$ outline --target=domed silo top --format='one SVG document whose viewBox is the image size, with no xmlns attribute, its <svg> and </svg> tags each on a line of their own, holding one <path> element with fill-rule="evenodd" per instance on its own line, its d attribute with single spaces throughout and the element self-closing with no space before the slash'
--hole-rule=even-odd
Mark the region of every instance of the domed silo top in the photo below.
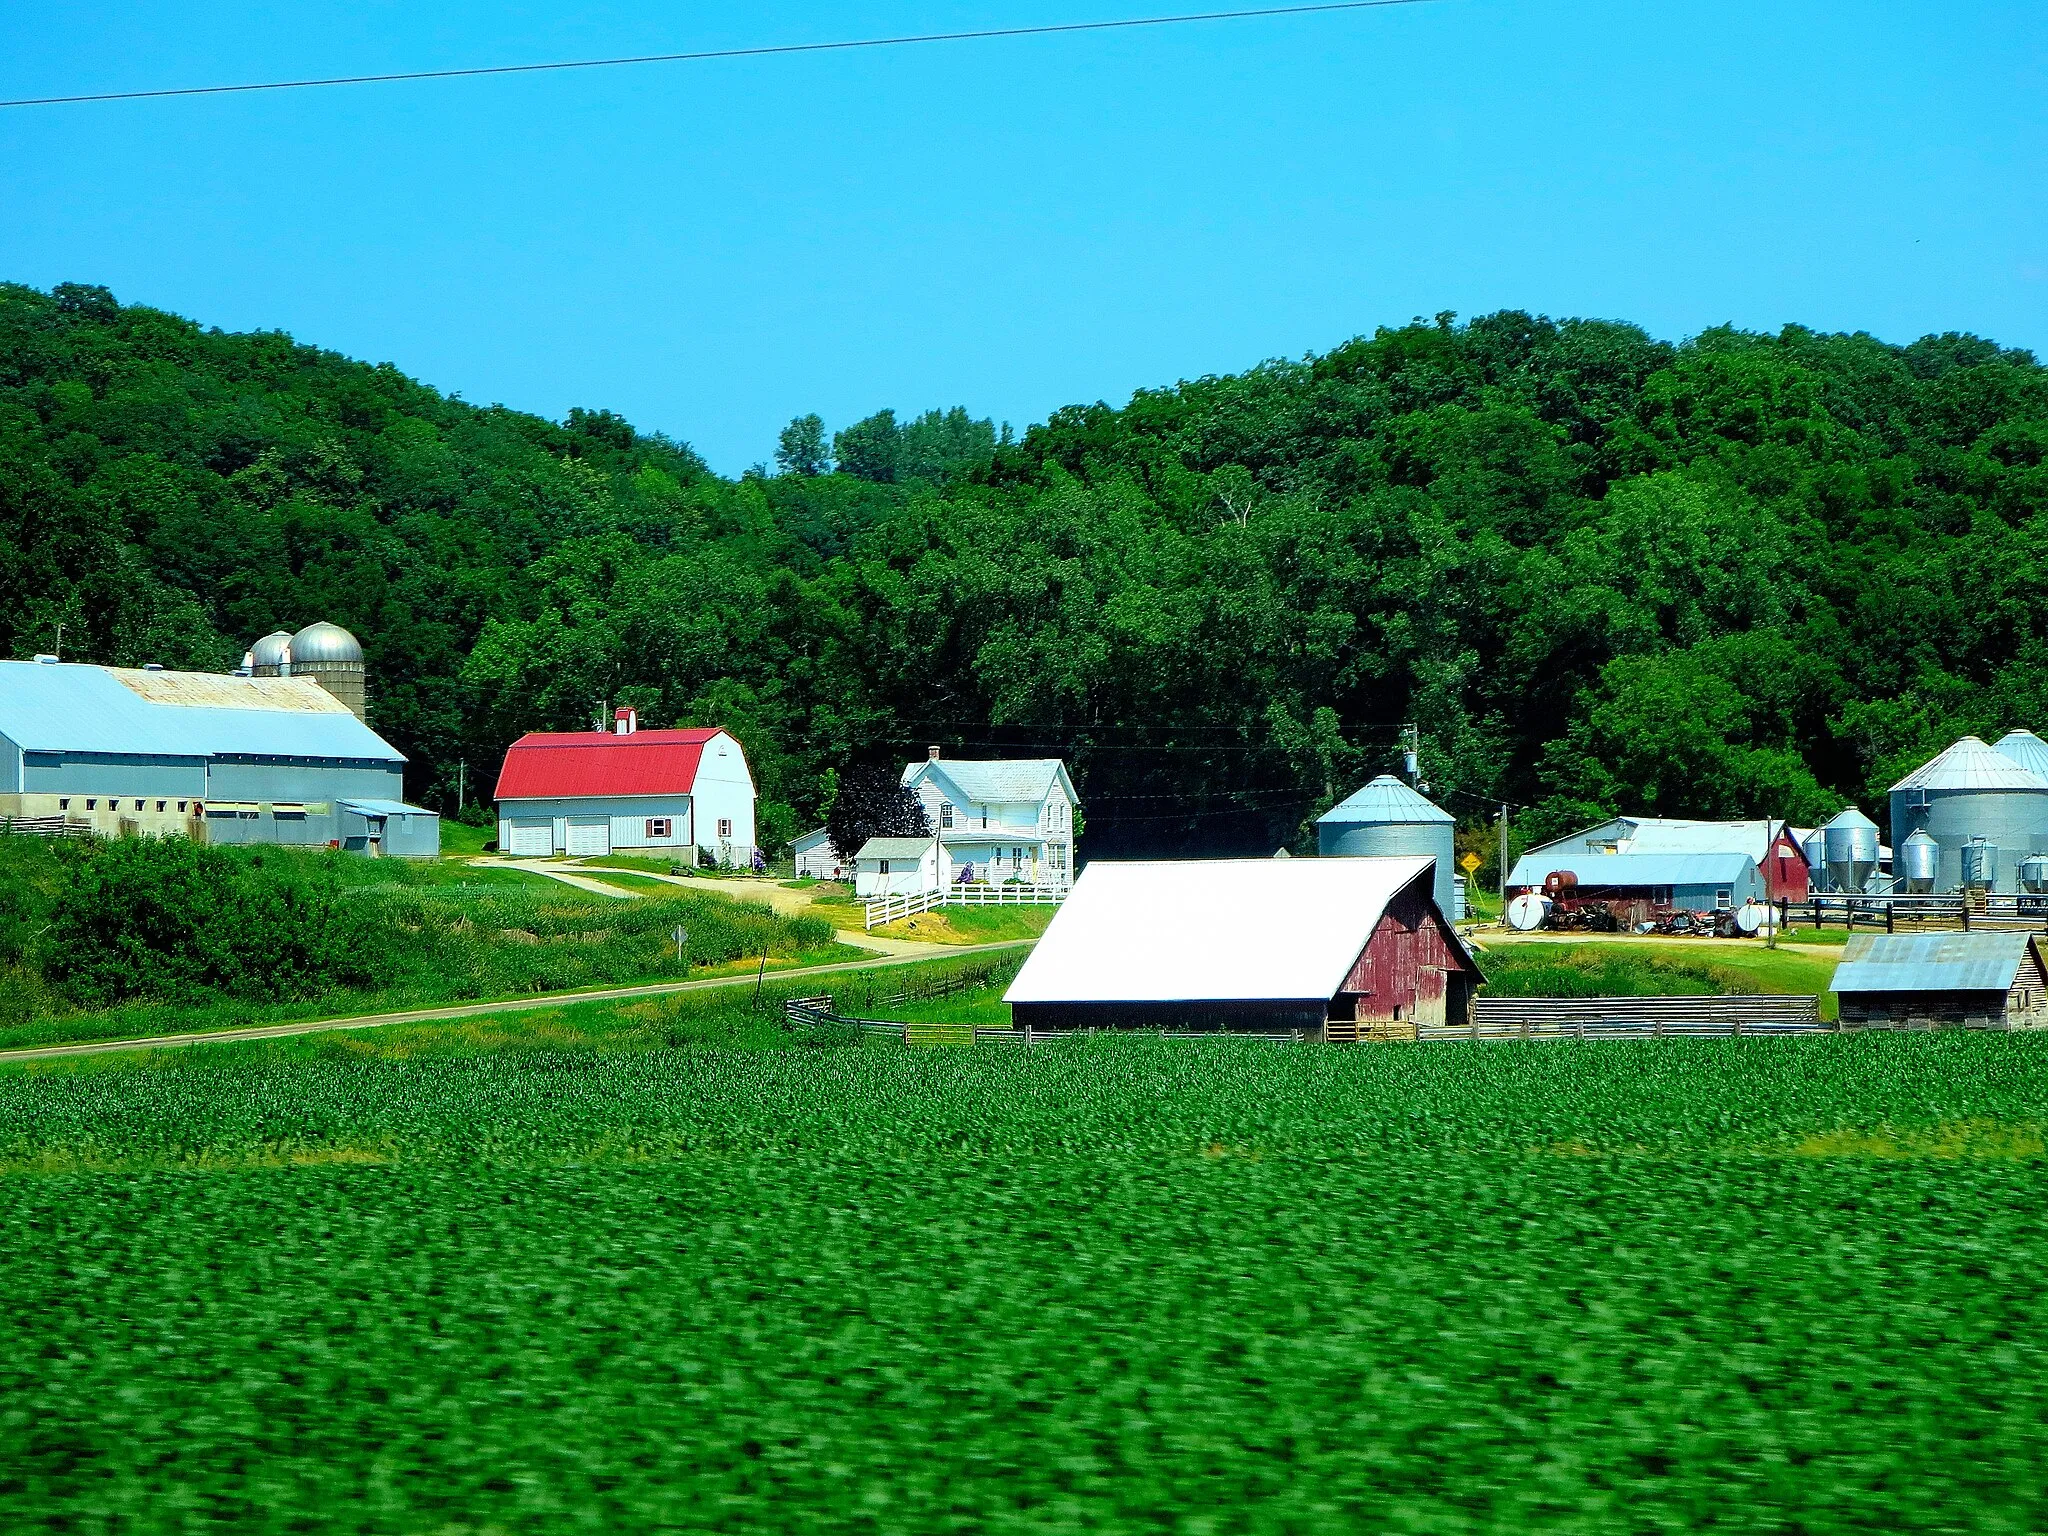
<svg viewBox="0 0 2048 1536">
<path fill-rule="evenodd" d="M 337 625 L 323 621 L 309 625 L 290 637 L 290 660 L 294 667 L 322 663 L 362 664 L 364 656 L 361 646 L 352 634 Z"/>
<path fill-rule="evenodd" d="M 2048 779 L 2048 743 L 2031 731 L 2019 729 L 2007 734 L 1995 744 L 1994 750 L 2026 769 Z"/>
<path fill-rule="evenodd" d="M 1375 779 L 1319 818 L 1319 824 L 1430 823 L 1453 824 L 1453 817 L 1390 773 Z"/>
<path fill-rule="evenodd" d="M 287 632 L 280 630 L 256 640 L 249 651 L 252 674 L 259 676 L 277 676 L 287 659 L 292 636 Z"/>
<path fill-rule="evenodd" d="M 1911 790 L 1949 791 L 1960 790 L 2019 790 L 2048 791 L 2048 778 L 2027 768 L 1973 736 L 1964 738 L 1891 787 L 1893 793 Z"/>
<path fill-rule="evenodd" d="M 1856 807 L 1850 805 L 1825 824 L 1823 831 L 1830 829 L 1857 830 L 1867 830 L 1874 834 L 1877 830 L 1876 824 Z"/>
</svg>

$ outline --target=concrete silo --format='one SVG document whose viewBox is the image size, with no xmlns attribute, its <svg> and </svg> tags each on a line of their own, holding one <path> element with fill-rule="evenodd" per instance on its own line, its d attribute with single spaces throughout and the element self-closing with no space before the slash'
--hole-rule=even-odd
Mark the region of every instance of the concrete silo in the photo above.
<svg viewBox="0 0 2048 1536">
<path fill-rule="evenodd" d="M 1951 893 L 1964 887 L 1966 848 L 1973 874 L 1989 874 L 1988 888 L 2007 893 L 2016 890 L 2016 869 L 2031 853 L 2048 852 L 2048 779 L 1974 737 L 1966 737 L 1890 789 L 1892 837 L 1901 846 L 1917 831 L 1925 831 L 1939 847 L 1934 890 Z"/>
<path fill-rule="evenodd" d="M 1430 856 L 1436 860 L 1434 896 L 1445 916 L 1454 916 L 1455 826 L 1453 817 L 1392 775 L 1381 775 L 1318 819 L 1318 852 L 1323 856 Z"/>
</svg>

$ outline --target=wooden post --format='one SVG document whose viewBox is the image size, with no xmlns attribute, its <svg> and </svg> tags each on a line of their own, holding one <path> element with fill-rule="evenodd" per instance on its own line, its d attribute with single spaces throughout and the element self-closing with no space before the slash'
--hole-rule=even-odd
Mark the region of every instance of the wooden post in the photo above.
<svg viewBox="0 0 2048 1536">
<path fill-rule="evenodd" d="M 1893 901 L 1887 900 L 1885 907 L 1886 923 L 1886 931 L 1888 935 L 1895 932 L 1895 907 Z"/>
</svg>

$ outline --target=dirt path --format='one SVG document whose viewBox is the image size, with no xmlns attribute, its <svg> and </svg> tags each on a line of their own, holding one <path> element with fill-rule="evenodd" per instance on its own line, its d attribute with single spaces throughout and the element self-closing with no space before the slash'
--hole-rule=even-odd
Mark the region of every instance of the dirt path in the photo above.
<svg viewBox="0 0 2048 1536">
<path fill-rule="evenodd" d="M 185 1034 L 110 1041 L 90 1041 L 0 1050 L 0 1064 L 45 1059 L 238 1041 L 273 1039 L 321 1032 L 375 1028 L 397 1024 L 449 1021 L 488 1015 L 548 1009 L 596 1001 L 627 1000 L 757 985 L 754 972 L 731 976 L 547 994 L 516 999 L 453 1005 L 388 1013 L 346 1016 Z M 909 945 L 918 952 L 770 971 L 779 981 L 901 966 L 936 958 L 1000 951 L 1027 945 L 1036 940 L 1015 940 L 975 946 Z"/>
</svg>

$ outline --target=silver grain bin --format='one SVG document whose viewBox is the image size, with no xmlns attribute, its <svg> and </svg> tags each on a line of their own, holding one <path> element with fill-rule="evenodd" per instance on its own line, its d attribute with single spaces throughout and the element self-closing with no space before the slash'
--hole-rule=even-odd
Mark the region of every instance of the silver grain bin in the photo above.
<svg viewBox="0 0 2048 1536">
<path fill-rule="evenodd" d="M 1961 883 L 1967 889 L 1996 890 L 1998 871 L 1998 846 L 1978 836 L 1966 842 L 1960 851 Z"/>
<path fill-rule="evenodd" d="M 1436 859 L 1434 895 L 1440 909 L 1448 916 L 1454 909 L 1455 823 L 1450 815 L 1392 775 L 1381 775 L 1318 819 L 1318 852 L 1323 856 L 1427 856 Z"/>
<path fill-rule="evenodd" d="M 357 639 L 345 629 L 324 621 L 309 625 L 289 638 L 290 674 L 310 677 L 362 719 L 366 719 L 365 656 Z"/>
<path fill-rule="evenodd" d="M 291 635 L 281 630 L 259 638 L 250 649 L 247 656 L 252 675 L 260 677 L 276 677 L 284 674 L 287 668 Z"/>
<path fill-rule="evenodd" d="M 1878 830 L 1875 823 L 1853 806 L 1841 812 L 1821 829 L 1826 867 L 1831 889 L 1850 894 L 1862 894 L 1878 866 Z"/>
<path fill-rule="evenodd" d="M 2014 891 L 2013 863 L 2031 852 L 2048 852 L 2048 780 L 1976 738 L 1968 736 L 1893 786 L 1890 795 L 1893 839 L 1903 842 L 1916 830 L 1925 830 L 1940 847 L 1934 889 L 1946 893 L 1964 887 L 1963 848 L 1974 839 L 2006 852 L 2003 862 L 1994 859 L 1991 890 Z"/>
<path fill-rule="evenodd" d="M 2019 862 L 2016 872 L 2018 884 L 2023 891 L 2032 894 L 2048 894 L 2048 855 L 2033 854 Z"/>
<path fill-rule="evenodd" d="M 1934 891 L 1938 875 L 1940 844 L 1924 830 L 1917 830 L 1900 845 L 1896 857 L 1898 881 L 1902 890 L 1911 894 L 1926 894 Z"/>
<path fill-rule="evenodd" d="M 1830 889 L 1826 873 L 1825 839 L 1823 830 L 1815 829 L 1804 836 L 1800 843 L 1801 849 L 1809 868 L 1809 889 L 1814 892 L 1824 892 Z"/>
<path fill-rule="evenodd" d="M 2021 767 L 2048 779 L 2048 742 L 2031 731 L 2020 729 L 2008 733 L 1994 745 L 1994 749 Z"/>
</svg>

